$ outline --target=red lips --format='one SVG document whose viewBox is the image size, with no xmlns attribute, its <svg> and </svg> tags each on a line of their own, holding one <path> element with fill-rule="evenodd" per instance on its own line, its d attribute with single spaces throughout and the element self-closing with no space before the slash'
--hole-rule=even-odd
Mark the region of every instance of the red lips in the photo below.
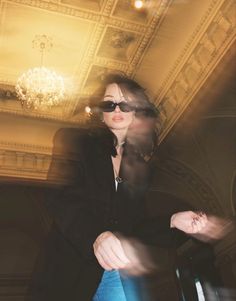
<svg viewBox="0 0 236 301">
<path fill-rule="evenodd" d="M 115 116 L 111 119 L 115 122 L 123 121 L 125 119 L 121 116 Z"/>
</svg>

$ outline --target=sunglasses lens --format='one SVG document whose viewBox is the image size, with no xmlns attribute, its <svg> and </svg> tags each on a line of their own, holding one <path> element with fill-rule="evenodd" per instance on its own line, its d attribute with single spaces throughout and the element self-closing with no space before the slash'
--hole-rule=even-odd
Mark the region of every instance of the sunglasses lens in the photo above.
<svg viewBox="0 0 236 301">
<path fill-rule="evenodd" d="M 132 105 L 131 107 L 127 102 L 123 102 L 123 101 L 119 103 L 119 107 L 122 112 L 129 112 L 133 111 Z"/>
<path fill-rule="evenodd" d="M 99 106 L 102 111 L 105 112 L 111 112 L 115 110 L 116 104 L 114 102 L 110 101 L 105 101 L 101 102 Z"/>
</svg>

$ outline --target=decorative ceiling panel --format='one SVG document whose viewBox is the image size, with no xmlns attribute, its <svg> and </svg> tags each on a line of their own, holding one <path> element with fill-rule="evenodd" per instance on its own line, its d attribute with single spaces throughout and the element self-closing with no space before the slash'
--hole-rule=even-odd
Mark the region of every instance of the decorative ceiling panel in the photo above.
<svg viewBox="0 0 236 301">
<path fill-rule="evenodd" d="M 117 60 L 124 61 L 128 62 L 129 61 L 131 57 L 133 57 L 135 50 L 137 50 L 140 37 L 141 36 L 132 32 L 126 31 L 125 31 L 112 27 L 107 27 L 100 47 L 97 54 L 99 56 Z"/>
</svg>

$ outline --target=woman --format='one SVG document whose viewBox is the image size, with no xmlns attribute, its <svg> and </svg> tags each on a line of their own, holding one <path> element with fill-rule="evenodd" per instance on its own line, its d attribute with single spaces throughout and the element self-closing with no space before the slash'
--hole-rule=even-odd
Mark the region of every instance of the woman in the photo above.
<svg viewBox="0 0 236 301">
<path fill-rule="evenodd" d="M 62 129 L 56 134 L 54 144 L 54 155 L 49 174 L 49 179 L 55 187 L 47 195 L 46 205 L 54 220 L 54 224 L 48 239 L 47 247 L 41 257 L 33 286 L 33 300 L 44 301 L 92 301 L 111 301 L 141 300 L 134 288 L 135 283 L 128 278 L 122 278 L 121 271 L 125 270 L 130 271 L 135 270 L 137 262 L 126 250 L 121 237 L 130 242 L 134 238 L 146 243 L 156 242 L 162 244 L 158 239 L 160 231 L 166 235 L 166 241 L 171 241 L 172 232 L 171 228 L 177 228 L 188 233 L 197 233 L 206 224 L 206 217 L 190 211 L 175 214 L 166 221 L 164 226 L 158 221 L 151 223 L 145 217 L 145 196 L 152 173 L 152 157 L 155 151 L 157 136 L 155 129 L 157 114 L 155 107 L 150 103 L 142 87 L 132 80 L 118 75 L 110 75 L 103 82 L 102 87 L 90 98 L 90 106 L 92 110 L 92 117 L 87 129 Z"/>
</svg>

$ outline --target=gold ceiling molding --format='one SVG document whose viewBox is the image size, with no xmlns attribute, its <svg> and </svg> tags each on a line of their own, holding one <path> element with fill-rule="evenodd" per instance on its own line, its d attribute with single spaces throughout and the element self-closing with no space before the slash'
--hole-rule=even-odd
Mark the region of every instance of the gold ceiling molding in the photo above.
<svg viewBox="0 0 236 301">
<path fill-rule="evenodd" d="M 220 1 L 224 3 L 214 12 L 214 16 L 196 44 L 189 51 L 186 59 L 181 58 L 182 67 L 175 67 L 179 70 L 171 70 L 175 77 L 169 81 L 167 80 L 160 93 L 156 98 L 156 103 L 159 104 L 161 121 L 160 120 L 162 131 L 160 141 L 164 138 L 204 83 L 220 61 L 233 44 L 236 39 L 235 20 L 235 8 L 236 4 L 234 0 L 229 0 L 225 1 Z M 170 75 L 169 74 L 169 78 L 174 77 Z"/>
<path fill-rule="evenodd" d="M 20 102 L 18 110 L 15 106 L 14 108 L 10 107 L 8 108 L 3 105 L 0 105 L 0 113 L 3 114 L 8 114 L 25 117 L 29 118 L 33 118 L 51 121 L 52 120 L 61 122 L 65 123 L 70 124 L 78 123 L 78 121 L 74 121 L 73 119 L 68 119 L 68 117 L 67 115 L 63 115 L 63 113 L 55 113 L 51 114 L 41 113 L 36 111 L 32 111 L 28 112 L 29 111 L 24 111 L 20 106 Z"/>
<path fill-rule="evenodd" d="M 103 5 L 99 11 L 93 11 L 92 9 L 88 9 L 81 6 L 76 8 L 65 4 L 59 3 L 54 3 L 46 1 L 40 0 L 9 0 L 6 2 L 13 3 L 23 5 L 36 8 L 42 9 L 53 12 L 59 13 L 77 18 L 83 19 L 94 22 L 102 22 L 107 23 L 111 25 L 120 27 L 122 25 L 126 27 L 123 29 L 132 29 L 138 32 L 144 32 L 143 26 L 146 25 L 141 23 L 143 22 L 131 21 L 129 20 L 113 14 L 118 1 L 110 0 L 106 0 Z M 167 3 L 171 1 L 169 0 L 162 1 L 160 8 L 164 7 L 166 2 Z"/>
<path fill-rule="evenodd" d="M 131 21 L 123 19 L 117 19 L 116 17 L 108 18 L 107 16 L 106 20 L 106 24 L 119 28 L 121 28 L 125 30 L 132 31 L 136 33 L 145 34 L 147 27 L 149 27 L 149 23 L 145 24 L 138 24 L 133 21 Z M 101 17 L 101 19 L 106 19 L 103 17 Z"/>
<path fill-rule="evenodd" d="M 99 21 L 99 14 L 90 10 L 88 10 L 80 8 L 74 8 L 69 6 L 51 2 L 39 0 L 9 0 L 6 2 L 13 3 L 28 6 L 36 8 L 42 9 L 53 12 L 60 13 L 64 15 L 67 15 L 72 16 L 78 18 L 94 21 L 94 22 Z"/>
<path fill-rule="evenodd" d="M 48 147 L 40 145 L 26 144 L 19 143 L 10 141 L 4 141 L 0 140 L 0 150 L 19 151 L 28 152 L 32 152 L 49 155 L 53 152 L 52 151 L 51 147 Z"/>
<path fill-rule="evenodd" d="M 123 62 L 117 61 L 107 60 L 106 58 L 98 57 L 94 59 L 94 65 L 98 66 L 102 66 L 109 69 L 114 69 L 118 71 L 125 72 L 127 68 L 127 62 L 121 63 Z"/>
</svg>

